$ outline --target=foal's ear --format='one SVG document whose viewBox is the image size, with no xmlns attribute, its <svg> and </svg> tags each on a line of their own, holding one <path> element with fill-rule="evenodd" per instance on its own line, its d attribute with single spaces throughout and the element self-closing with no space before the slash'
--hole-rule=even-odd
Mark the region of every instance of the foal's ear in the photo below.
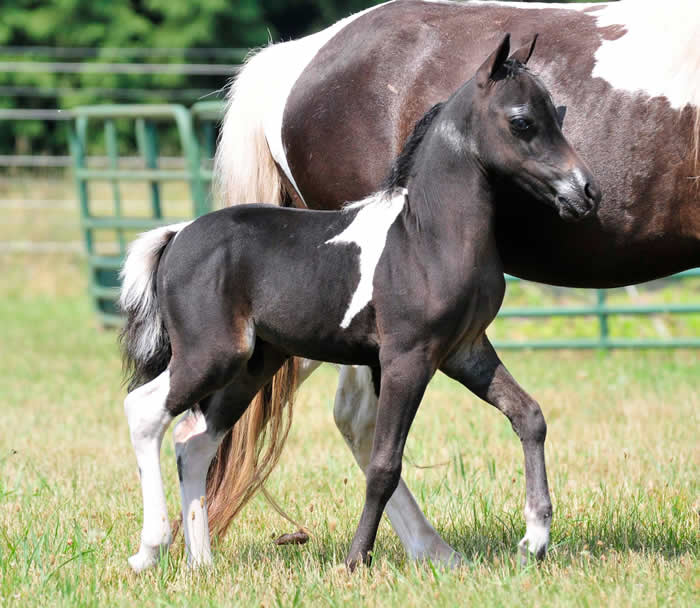
<svg viewBox="0 0 700 608">
<path fill-rule="evenodd" d="M 508 57 L 510 46 L 510 35 L 508 32 L 505 36 L 498 47 L 486 60 L 476 72 L 476 81 L 478 86 L 482 88 L 493 78 L 497 71 L 501 68 Z"/>
<path fill-rule="evenodd" d="M 557 116 L 560 128 L 563 127 L 564 120 L 567 112 L 567 106 L 557 106 L 556 109 Z"/>
<path fill-rule="evenodd" d="M 533 53 L 539 34 L 535 34 L 531 42 L 523 46 L 518 49 L 512 54 L 510 58 L 519 62 L 524 65 L 528 62 Z"/>
</svg>

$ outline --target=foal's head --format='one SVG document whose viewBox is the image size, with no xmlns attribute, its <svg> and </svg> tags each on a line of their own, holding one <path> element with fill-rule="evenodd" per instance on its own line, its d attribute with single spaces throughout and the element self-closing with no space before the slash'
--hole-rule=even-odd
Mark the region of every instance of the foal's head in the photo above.
<svg viewBox="0 0 700 608">
<path fill-rule="evenodd" d="M 535 42 L 518 50 L 509 57 L 509 36 L 507 34 L 499 46 L 478 70 L 474 78 L 455 94 L 445 105 L 443 114 L 450 116 L 468 143 L 469 148 L 495 188 L 512 184 L 555 208 L 563 219 L 574 221 L 595 212 L 601 197 L 601 192 L 590 170 L 562 134 L 560 119 L 547 89 L 525 66 L 534 48 Z"/>
</svg>

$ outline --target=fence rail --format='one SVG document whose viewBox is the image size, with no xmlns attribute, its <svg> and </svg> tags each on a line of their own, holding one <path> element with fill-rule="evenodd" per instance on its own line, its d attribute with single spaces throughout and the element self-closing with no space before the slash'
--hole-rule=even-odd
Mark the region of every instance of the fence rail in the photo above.
<svg viewBox="0 0 700 608">
<path fill-rule="evenodd" d="M 513 341 L 509 340 L 493 340 L 494 346 L 500 348 L 560 349 L 564 348 L 577 349 L 597 348 L 601 349 L 642 348 L 700 348 L 700 337 L 641 339 L 623 339 L 610 336 L 609 317 L 620 316 L 646 316 L 660 314 L 700 314 L 700 302 L 693 304 L 678 304 L 666 303 L 650 305 L 628 305 L 624 306 L 608 304 L 608 289 L 594 289 L 596 300 L 595 305 L 571 307 L 506 307 L 499 311 L 499 318 L 541 318 L 564 317 L 593 317 L 598 319 L 598 330 L 596 338 L 579 339 Z M 700 267 L 673 275 L 670 279 L 678 279 L 695 277 L 700 278 Z M 506 280 L 510 283 L 523 282 L 518 278 L 507 275 Z"/>
</svg>

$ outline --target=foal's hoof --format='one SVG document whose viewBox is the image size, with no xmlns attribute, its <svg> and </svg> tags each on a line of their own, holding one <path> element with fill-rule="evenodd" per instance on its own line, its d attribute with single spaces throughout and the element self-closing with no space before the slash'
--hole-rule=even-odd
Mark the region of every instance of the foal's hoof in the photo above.
<svg viewBox="0 0 700 608">
<path fill-rule="evenodd" d="M 167 550 L 167 547 L 160 547 L 150 548 L 141 546 L 138 553 L 128 558 L 128 562 L 130 566 L 135 573 L 139 573 L 145 570 L 156 566 L 162 551 Z"/>
<path fill-rule="evenodd" d="M 349 555 L 345 562 L 347 570 L 352 574 L 360 564 L 370 567 L 372 560 L 371 553 L 363 557 L 358 555 L 352 558 Z"/>
<path fill-rule="evenodd" d="M 520 557 L 520 562 L 522 566 L 527 565 L 531 559 L 535 559 L 539 562 L 545 559 L 547 551 L 548 539 L 544 539 L 536 535 L 527 532 L 518 545 Z"/>
</svg>

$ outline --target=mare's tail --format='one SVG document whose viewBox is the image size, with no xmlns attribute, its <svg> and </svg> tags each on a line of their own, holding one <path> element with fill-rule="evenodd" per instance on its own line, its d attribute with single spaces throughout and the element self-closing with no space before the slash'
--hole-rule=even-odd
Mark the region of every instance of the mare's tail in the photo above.
<svg viewBox="0 0 700 608">
<path fill-rule="evenodd" d="M 214 182 L 218 204 L 222 206 L 259 202 L 281 204 L 283 200 L 283 184 L 266 140 L 263 125 L 267 103 L 280 97 L 274 91 L 275 84 L 280 80 L 277 73 L 285 63 L 278 61 L 277 53 L 285 52 L 283 44 L 264 48 L 248 59 L 229 90 L 228 102 L 215 159 Z M 207 479 L 208 516 L 212 535 L 223 534 L 237 514 L 262 486 L 279 459 L 291 424 L 293 395 L 296 387 L 297 366 L 295 359 L 289 359 L 271 381 L 256 396 L 244 414 L 224 438 L 210 467 Z M 284 512 L 266 495 L 280 513 Z"/>
<path fill-rule="evenodd" d="M 128 254 L 121 272 L 122 284 L 119 301 L 120 309 L 127 314 L 127 321 L 120 335 L 123 362 L 129 390 L 151 380 L 167 368 L 171 354 L 170 341 L 162 319 L 156 296 L 156 275 L 159 262 L 165 248 L 172 238 L 190 222 L 182 223 L 158 228 L 142 234 L 130 245 Z"/>
<path fill-rule="evenodd" d="M 264 131 L 264 120 L 268 103 L 278 100 L 279 95 L 275 90 L 275 84 L 279 79 L 276 72 L 285 64 L 277 60 L 277 54 L 284 51 L 284 44 L 267 46 L 249 57 L 228 90 L 228 101 L 214 162 L 214 179 L 215 199 L 221 207 L 249 203 L 261 203 L 282 204 L 283 186 L 277 166 L 270 152 Z"/>
</svg>

